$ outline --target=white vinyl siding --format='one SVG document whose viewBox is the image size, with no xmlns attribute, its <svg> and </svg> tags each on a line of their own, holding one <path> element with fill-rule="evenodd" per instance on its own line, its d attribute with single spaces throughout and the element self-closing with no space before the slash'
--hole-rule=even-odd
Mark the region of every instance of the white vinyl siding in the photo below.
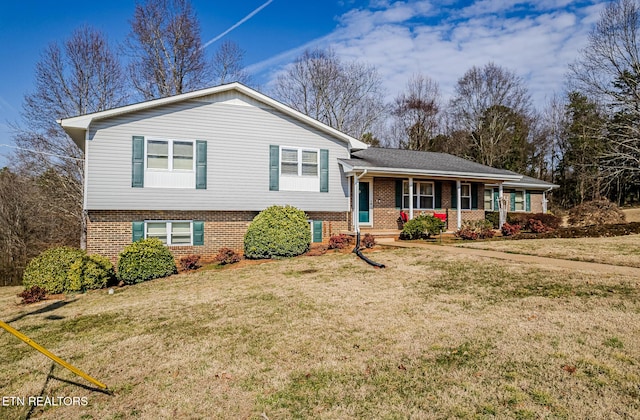
<svg viewBox="0 0 640 420">
<path fill-rule="evenodd" d="M 349 210 L 348 179 L 341 170 L 337 160 L 349 158 L 348 144 L 265 105 L 261 105 L 236 92 L 225 92 L 225 95 L 211 97 L 206 100 L 193 100 L 93 122 L 86 146 L 88 161 L 86 206 L 88 210 L 171 210 L 260 211 L 272 205 L 291 205 L 306 211 L 344 212 Z M 195 189 L 195 181 L 184 181 L 184 188 L 166 187 L 147 188 L 157 182 L 150 178 L 163 174 L 161 170 L 145 171 L 144 188 L 131 188 L 132 158 L 131 136 L 141 136 L 154 140 L 193 140 L 207 141 L 207 189 Z M 318 151 L 326 149 L 329 156 L 328 193 L 320 193 L 320 176 L 312 176 L 317 186 L 300 191 L 282 189 L 275 191 L 269 191 L 269 145 L 279 145 L 297 149 Z"/>
<path fill-rule="evenodd" d="M 156 238 L 162 241 L 166 245 L 192 245 L 192 221 L 145 221 L 145 238 Z"/>
<path fill-rule="evenodd" d="M 319 173 L 319 149 L 314 149 L 298 148 L 286 146 L 280 146 L 280 170 L 279 189 L 282 191 L 319 191 L 320 184 Z"/>
</svg>

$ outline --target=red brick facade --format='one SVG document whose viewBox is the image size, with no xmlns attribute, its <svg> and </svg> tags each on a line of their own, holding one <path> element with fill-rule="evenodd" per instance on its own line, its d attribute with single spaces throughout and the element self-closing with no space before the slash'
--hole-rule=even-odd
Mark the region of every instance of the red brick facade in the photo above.
<svg viewBox="0 0 640 420">
<path fill-rule="evenodd" d="M 119 254 L 125 246 L 132 242 L 132 222 L 147 220 L 199 220 L 204 221 L 204 246 L 169 246 L 175 258 L 191 254 L 198 254 L 205 260 L 211 260 L 222 246 L 238 250 L 243 249 L 243 238 L 249 224 L 259 212 L 241 211 L 158 211 L 92 210 L 88 212 L 87 235 L 87 251 L 91 254 L 99 254 L 108 257 L 115 263 Z M 330 236 L 348 228 L 348 212 L 308 212 L 309 220 L 323 220 L 323 241 L 327 241 Z"/>
</svg>

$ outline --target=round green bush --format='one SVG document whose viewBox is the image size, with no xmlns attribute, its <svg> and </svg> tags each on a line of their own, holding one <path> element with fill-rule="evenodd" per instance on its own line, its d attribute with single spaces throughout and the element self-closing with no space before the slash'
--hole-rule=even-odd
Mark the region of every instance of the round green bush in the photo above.
<svg viewBox="0 0 640 420">
<path fill-rule="evenodd" d="M 441 220 L 431 215 L 420 214 L 404 224 L 400 237 L 400 239 L 409 240 L 427 238 L 438 233 L 445 228 L 445 223 Z"/>
<path fill-rule="evenodd" d="M 302 211 L 292 206 L 271 206 L 258 214 L 250 224 L 244 238 L 244 254 L 246 258 L 257 259 L 265 259 L 277 257 L 292 257 L 305 253 L 309 248 L 311 240 L 311 232 L 306 214 Z"/>
<path fill-rule="evenodd" d="M 164 277 L 177 273 L 177 269 L 174 258 L 168 248 L 157 238 L 150 238 L 135 242 L 127 246 L 120 254 L 118 260 L 117 278 L 127 284 L 136 284 L 147 280 Z"/>
<path fill-rule="evenodd" d="M 76 261 L 71 266 L 68 275 L 68 291 L 75 291 L 105 288 L 115 277 L 115 272 L 111 261 L 106 257 L 98 255 L 89 255 Z"/>
<path fill-rule="evenodd" d="M 67 291 L 72 291 L 69 287 L 69 272 L 71 267 L 76 261 L 80 261 L 87 256 L 85 251 L 69 247 L 57 247 L 45 251 L 31 260 L 25 269 L 23 276 L 23 283 L 25 289 L 29 289 L 33 286 L 37 286 L 41 287 L 51 294 L 61 293 Z"/>
</svg>

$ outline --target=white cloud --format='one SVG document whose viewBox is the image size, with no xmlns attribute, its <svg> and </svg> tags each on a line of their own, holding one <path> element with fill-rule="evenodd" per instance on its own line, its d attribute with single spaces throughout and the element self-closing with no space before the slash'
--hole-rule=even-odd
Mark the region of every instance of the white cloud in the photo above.
<svg viewBox="0 0 640 420">
<path fill-rule="evenodd" d="M 383 78 L 389 99 L 401 91 L 412 74 L 422 72 L 437 81 L 445 98 L 452 94 L 457 81 L 472 65 L 481 66 L 491 61 L 514 71 L 526 81 L 536 106 L 542 106 L 554 92 L 562 92 L 567 65 L 577 57 L 580 49 L 586 45 L 587 35 L 594 22 L 598 20 L 602 4 L 580 6 L 570 5 L 568 0 L 546 0 L 534 3 L 525 3 L 514 0 L 480 0 L 462 9 L 426 1 L 408 2 L 376 2 L 375 7 L 353 10 L 340 17 L 338 27 L 326 36 L 249 68 L 258 71 L 277 65 L 280 69 L 306 48 L 331 46 L 341 58 L 361 60 L 375 65 Z"/>
</svg>

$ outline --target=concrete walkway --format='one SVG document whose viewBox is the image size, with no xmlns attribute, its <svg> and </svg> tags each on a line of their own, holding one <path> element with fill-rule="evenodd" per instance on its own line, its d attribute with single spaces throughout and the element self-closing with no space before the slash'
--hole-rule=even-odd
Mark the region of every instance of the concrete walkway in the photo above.
<svg viewBox="0 0 640 420">
<path fill-rule="evenodd" d="M 421 248 L 436 251 L 440 251 L 452 254 L 477 256 L 507 260 L 540 265 L 546 268 L 571 269 L 573 270 L 586 271 L 633 276 L 640 279 L 640 268 L 588 262 L 568 260 L 537 256 L 502 252 L 498 251 L 449 246 L 415 242 L 395 241 L 380 241 L 378 245 L 403 248 Z"/>
</svg>

